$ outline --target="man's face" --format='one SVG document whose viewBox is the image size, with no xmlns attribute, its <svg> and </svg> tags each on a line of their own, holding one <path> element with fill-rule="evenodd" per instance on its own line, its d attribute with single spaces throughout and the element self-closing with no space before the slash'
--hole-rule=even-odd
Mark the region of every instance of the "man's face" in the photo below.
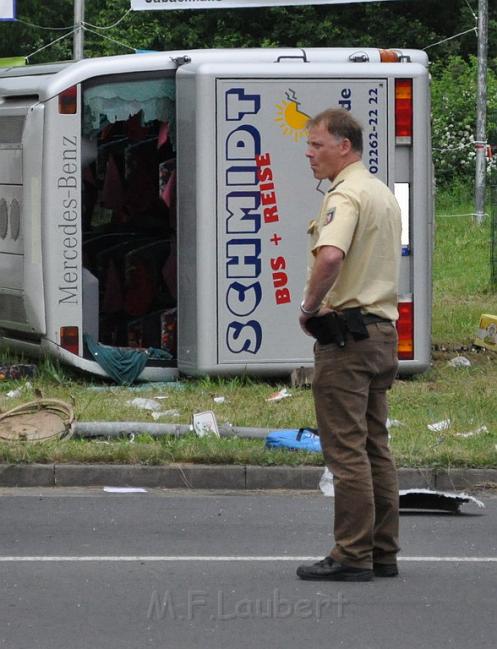
<svg viewBox="0 0 497 649">
<path fill-rule="evenodd" d="M 344 167 L 344 158 L 350 150 L 350 142 L 346 139 L 342 139 L 330 134 L 323 121 L 316 126 L 310 128 L 307 142 L 308 146 L 305 154 L 309 161 L 314 177 L 320 180 L 327 178 L 333 180 Z"/>
</svg>

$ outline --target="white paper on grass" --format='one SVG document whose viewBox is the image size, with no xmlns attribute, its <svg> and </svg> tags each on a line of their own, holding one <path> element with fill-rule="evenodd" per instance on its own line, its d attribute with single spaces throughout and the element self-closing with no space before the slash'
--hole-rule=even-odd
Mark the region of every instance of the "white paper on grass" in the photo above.
<svg viewBox="0 0 497 649">
<path fill-rule="evenodd" d="M 141 409 L 153 411 L 161 410 L 161 404 L 153 399 L 135 398 L 126 402 L 126 403 L 131 406 Z"/>
<path fill-rule="evenodd" d="M 488 429 L 487 426 L 483 425 L 471 431 L 456 433 L 455 436 L 460 437 L 466 438 L 485 433 L 488 433 Z"/>
<path fill-rule="evenodd" d="M 432 424 L 428 424 L 427 426 L 430 431 L 436 432 L 440 432 L 445 431 L 449 429 L 451 424 L 451 420 L 450 419 L 446 419 Z"/>
<path fill-rule="evenodd" d="M 454 367 L 470 367 L 471 365 L 471 361 L 465 357 L 463 356 L 458 356 L 448 361 L 448 365 Z"/>
<path fill-rule="evenodd" d="M 196 434 L 200 437 L 211 434 L 221 437 L 219 431 L 216 418 L 214 412 L 210 411 L 206 411 L 204 412 L 193 414 L 193 428 Z"/>
</svg>

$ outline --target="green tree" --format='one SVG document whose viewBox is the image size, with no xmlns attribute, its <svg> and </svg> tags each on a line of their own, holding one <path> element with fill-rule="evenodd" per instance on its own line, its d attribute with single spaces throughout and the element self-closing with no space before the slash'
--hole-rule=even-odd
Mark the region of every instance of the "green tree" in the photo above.
<svg viewBox="0 0 497 649">
<path fill-rule="evenodd" d="M 306 6 L 227 10 L 212 9 L 199 11 L 191 10 L 131 12 L 112 29 L 104 29 L 118 21 L 130 7 L 130 0 L 86 0 L 86 22 L 91 26 L 87 32 L 85 53 L 88 57 L 126 53 L 136 48 L 164 50 L 215 47 L 305 46 L 309 47 L 354 46 L 421 48 L 476 26 L 471 6 L 476 6 L 476 0 L 445 0 L 442 10 L 440 0 L 403 0 L 388 2 Z M 21 22 L 0 24 L 0 56 L 28 55 L 69 31 L 73 23 L 73 0 L 17 0 L 18 17 L 22 20 L 48 28 L 68 28 L 67 32 L 32 27 Z M 437 62 L 455 54 L 465 58 L 476 52 L 476 35 L 472 32 L 429 49 L 430 57 Z M 32 57 L 31 62 L 71 59 L 72 39 L 68 37 Z M 497 58 L 497 6 L 491 2 L 489 32 L 489 55 L 491 59 Z"/>
<path fill-rule="evenodd" d="M 476 112 L 475 108 L 477 75 L 477 59 L 473 56 L 466 61 L 458 56 L 450 58 L 445 65 L 438 63 L 433 68 L 432 98 L 433 120 L 433 154 L 437 184 L 442 187 L 450 185 L 457 181 L 473 182 L 475 172 L 475 128 Z M 487 108 L 489 116 L 497 116 L 497 74 L 489 69 L 487 88 Z M 496 126 L 495 121 L 489 120 L 490 141 L 497 145 L 492 139 Z M 495 171 L 497 159 L 492 159 L 487 167 L 489 176 Z"/>
</svg>

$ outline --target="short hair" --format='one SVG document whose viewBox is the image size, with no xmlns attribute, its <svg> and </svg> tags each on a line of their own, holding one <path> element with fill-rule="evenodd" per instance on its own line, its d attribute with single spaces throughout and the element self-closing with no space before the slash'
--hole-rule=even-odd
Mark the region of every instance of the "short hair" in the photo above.
<svg viewBox="0 0 497 649">
<path fill-rule="evenodd" d="M 327 129 L 330 134 L 340 138 L 347 138 L 351 143 L 353 150 L 362 155 L 363 150 L 362 125 L 353 117 L 349 111 L 341 108 L 329 108 L 316 115 L 308 121 L 307 128 L 313 128 L 324 122 Z"/>
</svg>

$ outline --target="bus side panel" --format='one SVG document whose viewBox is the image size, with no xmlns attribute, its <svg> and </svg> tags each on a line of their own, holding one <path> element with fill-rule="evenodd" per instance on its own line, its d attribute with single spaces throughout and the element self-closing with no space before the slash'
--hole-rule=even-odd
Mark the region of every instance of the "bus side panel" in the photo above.
<svg viewBox="0 0 497 649">
<path fill-rule="evenodd" d="M 23 137 L 23 189 L 24 199 L 23 203 L 24 223 L 24 302 L 27 318 L 32 331 L 41 335 L 46 334 L 44 287 L 42 256 L 42 174 L 44 106 L 38 103 L 28 111 Z"/>
<path fill-rule="evenodd" d="M 432 253 L 433 213 L 431 135 L 429 118 L 430 114 L 430 106 L 428 72 L 423 73 L 413 78 L 413 181 L 412 186 L 416 188 L 412 198 L 413 232 L 418 244 L 413 253 L 413 273 L 412 277 L 414 301 L 414 358 L 423 366 L 421 371 L 429 367 L 431 356 L 432 287 Z"/>
<path fill-rule="evenodd" d="M 82 350 L 82 258 L 81 205 L 81 179 L 80 156 L 81 142 L 80 109 L 74 114 L 59 114 L 58 97 L 46 101 L 45 112 L 45 130 L 46 140 L 44 150 L 42 192 L 43 199 L 42 206 L 42 248 L 44 253 L 46 310 L 47 316 L 47 338 L 60 346 L 61 327 L 77 327 L 79 334 L 79 355 Z M 80 91 L 78 87 L 78 108 L 80 105 Z"/>
</svg>

